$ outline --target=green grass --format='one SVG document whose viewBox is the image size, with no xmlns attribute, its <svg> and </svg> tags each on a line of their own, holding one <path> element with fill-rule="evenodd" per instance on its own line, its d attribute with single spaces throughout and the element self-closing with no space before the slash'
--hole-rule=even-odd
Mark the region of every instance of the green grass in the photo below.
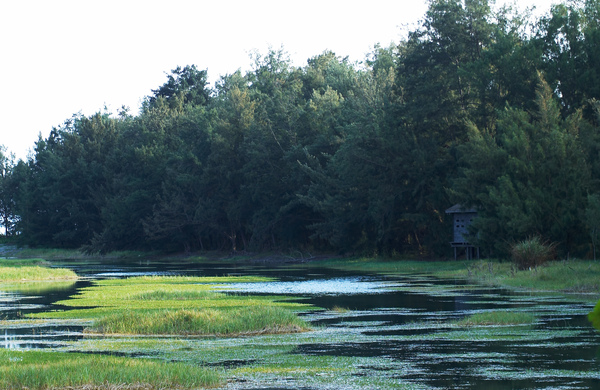
<svg viewBox="0 0 600 390">
<path fill-rule="evenodd" d="M 77 275 L 72 270 L 57 268 L 49 268 L 48 263 L 41 259 L 2 259 L 0 262 L 0 282 L 44 281 L 56 281 L 73 280 L 77 279 Z"/>
<path fill-rule="evenodd" d="M 57 303 L 79 309 L 29 314 L 30 318 L 65 319 L 79 319 L 90 320 L 95 323 L 88 331 L 92 333 L 114 334 L 175 335 L 231 335 L 277 333 L 291 333 L 308 329 L 308 325 L 296 316 L 296 311 L 307 309 L 308 305 L 291 302 L 284 302 L 276 297 L 262 296 L 256 297 L 222 293 L 214 290 L 214 287 L 231 282 L 243 282 L 271 280 L 261 277 L 164 277 L 154 276 L 104 280 L 98 281 L 92 286 L 81 290 L 81 295 Z"/>
<path fill-rule="evenodd" d="M 224 383 L 219 372 L 194 365 L 182 363 L 171 363 L 147 359 L 135 359 L 101 355 L 32 351 L 12 351 L 0 348 L 0 389 L 48 389 L 69 388 L 136 389 L 191 389 L 215 387 Z"/>
<path fill-rule="evenodd" d="M 541 291 L 553 291 L 569 293 L 581 293 L 600 294 L 600 262 L 576 260 L 549 262 L 542 266 L 529 270 L 518 270 L 510 263 L 503 263 L 483 261 L 473 263 L 469 269 L 455 275 L 466 277 L 478 283 L 521 289 Z"/>
<path fill-rule="evenodd" d="M 486 312 L 476 313 L 457 321 L 457 325 L 466 326 L 491 325 L 533 325 L 536 321 L 536 316 L 530 313 L 525 312 L 503 311 L 490 311 Z"/>
<path fill-rule="evenodd" d="M 214 309 L 191 310 L 187 309 L 178 310 L 136 311 L 119 312 L 105 316 L 97 320 L 89 332 L 105 334 L 177 335 L 225 335 L 229 336 L 236 335 L 292 333 L 308 330 L 308 325 L 290 310 L 278 307 L 266 306 L 251 306 L 246 308 L 236 308 L 228 310 Z"/>
<path fill-rule="evenodd" d="M 206 290 L 186 291 L 173 291 L 156 290 L 152 291 L 148 291 L 128 296 L 127 299 L 132 300 L 146 300 L 150 301 L 161 300 L 189 300 L 210 299 L 214 299 L 219 297 L 218 293 Z"/>
<path fill-rule="evenodd" d="M 33 295 L 41 295 L 56 292 L 68 290 L 72 288 L 76 282 L 76 280 L 69 280 L 65 281 L 61 280 L 47 280 L 45 281 L 25 281 L 0 283 L 0 289 L 3 291 L 17 292 L 22 294 Z"/>
</svg>

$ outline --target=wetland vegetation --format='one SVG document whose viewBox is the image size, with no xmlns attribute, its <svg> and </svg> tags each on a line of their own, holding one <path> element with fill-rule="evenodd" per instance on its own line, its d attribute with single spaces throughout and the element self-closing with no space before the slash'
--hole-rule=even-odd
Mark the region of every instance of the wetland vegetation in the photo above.
<svg viewBox="0 0 600 390">
<path fill-rule="evenodd" d="M 279 302 L 273 296 L 254 297 L 217 292 L 213 289 L 224 283 L 245 283 L 271 280 L 263 277 L 194 277 L 155 276 L 100 280 L 89 287 L 84 288 L 76 298 L 57 302 L 68 309 L 63 311 L 44 312 L 32 314 L 35 318 L 50 318 L 57 319 L 74 318 L 92 321 L 92 325 L 87 329 L 88 333 L 114 334 L 231 336 L 237 335 L 298 332 L 308 330 L 310 325 L 300 319 L 294 312 L 306 308 L 306 305 L 290 302 Z"/>
<path fill-rule="evenodd" d="M 50 264 L 46 261 L 41 259 L 0 259 L 0 283 L 15 282 L 51 281 L 58 281 L 73 280 L 77 279 L 77 275 L 73 271 L 68 269 L 54 268 L 49 267 Z"/>
<path fill-rule="evenodd" d="M 166 387 L 188 389 L 228 386 L 235 389 L 263 387 L 290 389 L 305 388 L 339 388 L 420 389 L 469 384 L 470 388 L 482 388 L 494 382 L 500 390 L 517 383 L 523 388 L 555 387 L 569 383 L 592 385 L 600 379 L 596 374 L 598 339 L 581 320 L 593 308 L 589 302 L 541 293 L 522 294 L 466 281 L 458 275 L 468 275 L 467 266 L 491 272 L 486 262 L 371 261 L 341 258 L 302 264 L 248 263 L 239 258 L 203 263 L 193 260 L 186 264 L 188 275 L 154 275 L 152 270 L 168 265 L 155 257 L 152 261 L 118 262 L 100 260 L 96 264 L 101 273 L 87 273 L 90 280 L 76 289 L 76 293 L 52 302 L 51 306 L 1 322 L 9 334 L 25 327 L 62 326 L 83 328 L 74 338 L 52 344 L 53 351 L 3 351 L 0 364 L 4 388 L 18 388 L 23 383 L 33 390 L 56 387 L 145 389 Z M 547 353 L 558 349 L 566 364 L 559 370 L 550 362 L 540 361 L 526 365 L 532 343 Z M 58 266 L 90 267 L 90 260 L 54 262 Z M 36 358 L 40 365 L 38 379 L 22 379 L 34 370 Z M 85 371 L 85 366 L 99 367 L 93 377 Z M 147 370 L 150 374 L 140 379 L 138 370 Z M 495 270 L 503 270 L 501 263 L 493 265 Z M 150 273 L 140 277 L 138 270 Z M 55 356 L 52 364 L 46 362 Z"/>
<path fill-rule="evenodd" d="M 597 300 L 600 296 L 600 262 L 574 259 L 548 262 L 540 266 L 529 269 L 519 270 L 511 261 L 489 260 L 432 261 L 381 259 L 367 257 L 346 259 L 333 259 L 325 261 L 319 264 L 338 269 L 352 270 L 390 275 L 398 275 L 415 273 L 419 274 L 426 273 L 442 278 L 452 278 L 468 280 L 478 284 L 537 291 L 553 291 L 567 293 L 577 293 L 588 294 L 590 300 Z"/>
</svg>

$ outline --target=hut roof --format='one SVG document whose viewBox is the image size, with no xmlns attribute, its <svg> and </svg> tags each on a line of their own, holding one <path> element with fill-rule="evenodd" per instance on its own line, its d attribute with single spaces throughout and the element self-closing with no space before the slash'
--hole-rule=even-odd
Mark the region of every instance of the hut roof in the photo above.
<svg viewBox="0 0 600 390">
<path fill-rule="evenodd" d="M 475 213 L 478 211 L 473 207 L 469 208 L 465 208 L 461 205 L 459 204 L 455 204 L 455 205 L 449 208 L 444 212 L 448 214 L 459 213 Z"/>
</svg>

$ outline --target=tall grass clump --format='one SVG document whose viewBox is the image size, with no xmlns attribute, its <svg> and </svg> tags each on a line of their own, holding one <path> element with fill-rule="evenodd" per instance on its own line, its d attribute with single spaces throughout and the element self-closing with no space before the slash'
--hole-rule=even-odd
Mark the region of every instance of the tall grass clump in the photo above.
<svg viewBox="0 0 600 390">
<path fill-rule="evenodd" d="M 531 238 L 521 241 L 512 245 L 510 250 L 512 259 L 519 270 L 524 270 L 538 267 L 550 260 L 554 257 L 554 253 L 555 245 L 547 242 L 543 242 L 539 237 L 536 236 Z"/>
<path fill-rule="evenodd" d="M 228 335 L 294 333 L 309 329 L 308 325 L 293 312 L 284 308 L 272 306 L 255 306 L 249 307 L 226 309 L 189 309 L 142 311 L 122 311 L 107 315 L 97 320 L 87 332 L 106 334 L 178 335 Z"/>
</svg>

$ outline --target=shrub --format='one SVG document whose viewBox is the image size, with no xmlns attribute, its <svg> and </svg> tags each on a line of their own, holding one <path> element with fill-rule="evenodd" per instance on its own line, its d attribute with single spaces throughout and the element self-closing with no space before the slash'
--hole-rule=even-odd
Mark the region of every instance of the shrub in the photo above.
<svg viewBox="0 0 600 390">
<path fill-rule="evenodd" d="M 594 327 L 600 331 L 600 301 L 598 301 L 593 311 L 588 314 L 588 318 Z"/>
<path fill-rule="evenodd" d="M 550 260 L 554 257 L 554 253 L 555 245 L 547 242 L 542 242 L 540 238 L 536 236 L 512 245 L 511 250 L 511 254 L 513 261 L 519 270 L 524 270 L 534 268 L 541 265 Z"/>
</svg>

